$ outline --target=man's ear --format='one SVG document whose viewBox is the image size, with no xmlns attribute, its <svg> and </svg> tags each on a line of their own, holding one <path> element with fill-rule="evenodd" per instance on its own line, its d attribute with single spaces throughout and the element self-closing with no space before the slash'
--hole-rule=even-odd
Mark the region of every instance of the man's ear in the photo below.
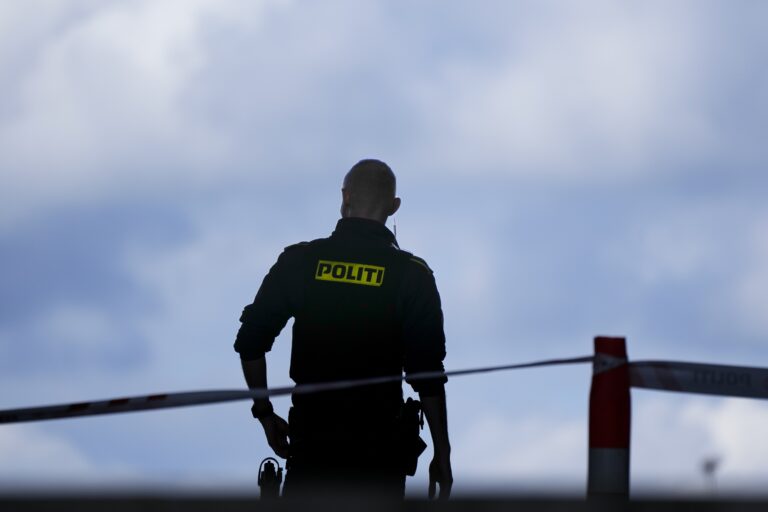
<svg viewBox="0 0 768 512">
<path fill-rule="evenodd" d="M 342 191 L 342 201 L 340 211 L 342 218 L 348 217 L 349 212 L 349 205 L 351 196 L 350 192 L 346 189 L 342 187 L 341 193 Z"/>
<path fill-rule="evenodd" d="M 395 197 L 393 201 L 391 212 L 389 214 L 390 216 L 395 214 L 397 212 L 401 205 L 401 200 L 399 197 Z"/>
</svg>

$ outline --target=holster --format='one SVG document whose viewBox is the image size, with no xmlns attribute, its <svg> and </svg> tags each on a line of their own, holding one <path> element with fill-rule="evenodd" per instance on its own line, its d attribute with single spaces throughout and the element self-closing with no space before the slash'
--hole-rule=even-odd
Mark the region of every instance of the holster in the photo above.
<svg viewBox="0 0 768 512">
<path fill-rule="evenodd" d="M 423 426 L 423 417 L 421 413 L 421 405 L 420 401 L 409 398 L 403 404 L 400 413 L 398 425 L 398 434 L 400 457 L 402 468 L 405 474 L 411 476 L 415 475 L 419 456 L 423 453 L 427 446 L 420 436 L 420 430 Z"/>
</svg>

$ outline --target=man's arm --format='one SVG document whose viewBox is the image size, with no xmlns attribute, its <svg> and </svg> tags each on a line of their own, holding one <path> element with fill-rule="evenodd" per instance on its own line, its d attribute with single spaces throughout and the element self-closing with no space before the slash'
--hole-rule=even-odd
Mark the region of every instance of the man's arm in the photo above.
<svg viewBox="0 0 768 512">
<path fill-rule="evenodd" d="M 242 369 L 249 389 L 267 389 L 267 373 L 265 355 L 271 348 L 275 339 L 294 312 L 297 299 L 295 291 L 301 288 L 294 277 L 298 274 L 292 271 L 300 261 L 301 253 L 295 249 L 299 246 L 292 246 L 284 251 L 265 277 L 253 303 L 245 308 L 240 318 L 242 324 L 237 334 L 234 349 L 240 354 Z M 278 456 L 285 458 L 288 454 L 287 423 L 274 413 L 269 399 L 255 399 L 252 410 L 253 416 L 260 420 L 270 446 Z"/>
<path fill-rule="evenodd" d="M 436 484 L 439 484 L 439 498 L 449 498 L 453 481 L 450 459 L 450 453 L 451 449 L 449 440 L 447 424 L 447 411 L 445 394 L 430 396 L 419 396 L 423 409 L 428 422 L 434 449 L 434 456 L 429 468 L 429 489 L 428 494 L 430 499 L 434 497 L 436 492 Z"/>
<path fill-rule="evenodd" d="M 275 413 L 268 397 L 261 399 L 254 399 L 254 404 L 252 408 L 253 415 L 261 422 L 269 445 L 277 455 L 283 458 L 288 458 L 288 425 L 286 421 Z M 241 361 L 244 376 L 249 389 L 267 389 L 267 370 L 265 356 L 255 359 Z"/>
<path fill-rule="evenodd" d="M 448 435 L 447 418 L 444 384 L 447 380 L 444 376 L 436 379 L 409 381 L 407 374 L 425 372 L 439 372 L 444 370 L 443 361 L 445 354 L 445 338 L 443 328 L 443 317 L 439 295 L 432 272 L 423 260 L 413 257 L 408 263 L 407 272 L 402 291 L 402 307 L 404 351 L 404 367 L 406 374 L 406 379 L 419 394 L 429 426 L 433 442 L 434 453 L 429 472 L 429 498 L 434 497 L 437 485 L 440 489 L 439 496 L 445 498 L 449 497 L 453 481 L 450 459 L 450 444 Z"/>
</svg>

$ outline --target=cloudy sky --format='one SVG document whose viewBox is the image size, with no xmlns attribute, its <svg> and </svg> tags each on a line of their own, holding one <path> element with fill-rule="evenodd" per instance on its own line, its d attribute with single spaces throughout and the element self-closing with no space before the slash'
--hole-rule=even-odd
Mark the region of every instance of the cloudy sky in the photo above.
<svg viewBox="0 0 768 512">
<path fill-rule="evenodd" d="M 768 366 L 768 150 L 764 140 L 768 124 L 768 3 L 756 1 L 442 1 L 54 0 L 0 2 L 0 409 L 155 392 L 244 386 L 233 342 L 238 317 L 283 246 L 327 235 L 337 220 L 341 177 L 361 157 L 382 158 L 396 170 L 403 207 L 396 217 L 399 244 L 430 262 L 444 301 L 449 368 L 590 354 L 595 334 L 627 335 L 630 357 Z M 257 463 L 270 452 L 245 403 L 0 427 L 0 485 L 39 487 L 155 486 L 164 489 L 242 489 L 255 486 Z M 583 491 L 586 477 L 588 366 L 455 378 L 447 387 L 457 492 L 553 490 Z M 768 405 L 755 401 L 635 391 L 633 395 L 632 480 L 635 491 L 710 493 L 699 468 L 704 457 L 719 456 L 718 488 L 726 492 L 753 492 L 768 479 L 768 446 L 763 442 Z M 289 337 L 282 334 L 269 358 L 271 385 L 288 384 Z M 426 490 L 426 455 L 408 490 L 420 496 Z M 278 398 L 275 409 L 285 414 L 290 401 Z"/>
</svg>

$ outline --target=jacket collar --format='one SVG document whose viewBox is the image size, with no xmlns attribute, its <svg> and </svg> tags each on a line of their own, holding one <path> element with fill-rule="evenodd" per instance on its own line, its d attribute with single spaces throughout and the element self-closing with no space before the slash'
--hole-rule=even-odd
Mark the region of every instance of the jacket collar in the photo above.
<svg viewBox="0 0 768 512">
<path fill-rule="evenodd" d="M 338 220 L 336 228 L 331 235 L 335 237 L 349 237 L 376 240 L 399 247 L 394 235 L 384 224 L 377 221 L 368 219 L 353 217 L 343 218 Z"/>
</svg>

